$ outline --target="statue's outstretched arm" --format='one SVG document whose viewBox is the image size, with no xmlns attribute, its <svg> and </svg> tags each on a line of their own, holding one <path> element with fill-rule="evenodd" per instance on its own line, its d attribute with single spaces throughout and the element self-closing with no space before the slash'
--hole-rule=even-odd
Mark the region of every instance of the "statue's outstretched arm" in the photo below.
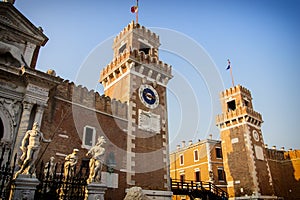
<svg viewBox="0 0 300 200">
<path fill-rule="evenodd" d="M 45 139 L 42 132 L 40 132 L 42 141 L 46 143 L 49 143 L 53 140 L 49 139 L 48 140 L 46 139 Z"/>
</svg>

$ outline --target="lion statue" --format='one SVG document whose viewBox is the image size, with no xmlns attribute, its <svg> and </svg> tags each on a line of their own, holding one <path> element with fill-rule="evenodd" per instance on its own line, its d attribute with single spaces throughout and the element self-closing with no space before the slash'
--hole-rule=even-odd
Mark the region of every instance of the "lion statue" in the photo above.
<svg viewBox="0 0 300 200">
<path fill-rule="evenodd" d="M 125 200 L 150 200 L 143 192 L 141 187 L 133 187 L 129 189 L 124 199 Z"/>
</svg>

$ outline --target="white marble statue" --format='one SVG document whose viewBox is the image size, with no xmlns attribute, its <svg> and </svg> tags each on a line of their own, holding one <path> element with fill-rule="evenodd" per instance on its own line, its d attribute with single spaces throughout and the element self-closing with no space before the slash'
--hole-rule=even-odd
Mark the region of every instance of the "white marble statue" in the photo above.
<svg viewBox="0 0 300 200">
<path fill-rule="evenodd" d="M 76 149 L 73 149 L 73 152 L 65 157 L 64 170 L 64 175 L 65 179 L 68 178 L 73 177 L 75 174 L 75 167 L 78 161 L 78 159 L 77 152 L 80 150 Z"/>
<path fill-rule="evenodd" d="M 102 135 L 100 138 L 99 136 L 97 143 L 88 151 L 87 156 L 91 156 L 89 164 L 89 168 L 90 172 L 89 177 L 87 181 L 87 183 L 97 182 L 100 183 L 101 181 L 101 173 L 104 160 L 103 157 L 104 159 L 105 148 L 102 147 L 106 142 L 105 138 Z"/>
<path fill-rule="evenodd" d="M 127 193 L 124 199 L 125 200 L 151 200 L 143 193 L 142 188 L 138 187 L 133 187 L 131 188 L 127 191 Z"/>
<path fill-rule="evenodd" d="M 55 169 L 55 165 L 54 160 L 56 159 L 52 156 L 49 161 L 45 164 L 44 169 L 44 177 L 48 179 L 52 179 L 54 174 Z"/>
<path fill-rule="evenodd" d="M 47 140 L 43 137 L 43 133 L 39 131 L 39 125 L 36 121 L 33 125 L 32 130 L 28 130 L 25 135 L 22 141 L 22 143 L 20 149 L 22 150 L 22 154 L 19 160 L 20 170 L 16 172 L 15 176 L 16 178 L 19 174 L 23 174 L 34 175 L 35 173 L 35 162 L 37 158 L 38 154 L 40 150 L 41 142 L 51 143 L 51 139 Z"/>
</svg>

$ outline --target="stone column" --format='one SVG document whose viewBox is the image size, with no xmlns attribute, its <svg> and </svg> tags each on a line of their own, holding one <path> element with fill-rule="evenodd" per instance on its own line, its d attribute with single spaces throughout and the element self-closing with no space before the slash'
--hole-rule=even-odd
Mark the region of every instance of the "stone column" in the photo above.
<svg viewBox="0 0 300 200">
<path fill-rule="evenodd" d="M 27 102 L 23 102 L 23 110 L 22 114 L 18 131 L 15 141 L 14 145 L 13 156 L 17 153 L 18 153 L 21 142 L 28 128 L 29 121 L 31 112 L 33 105 L 32 103 Z"/>
<path fill-rule="evenodd" d="M 30 175 L 24 175 L 20 174 L 17 178 L 13 180 L 12 187 L 10 195 L 9 200 L 18 200 L 22 199 L 30 200 L 34 200 L 34 199 L 36 188 L 39 183 L 38 179 L 34 178 L 33 177 L 32 179 Z"/>
<path fill-rule="evenodd" d="M 38 122 L 38 123 L 41 128 L 41 124 L 44 111 L 44 106 L 42 105 L 38 105 L 37 108 L 35 116 L 34 122 Z"/>
<path fill-rule="evenodd" d="M 89 184 L 88 183 L 87 188 L 85 200 L 104 200 L 104 196 L 105 192 L 107 189 L 106 185 L 102 183 L 97 183 L 93 182 Z"/>
</svg>

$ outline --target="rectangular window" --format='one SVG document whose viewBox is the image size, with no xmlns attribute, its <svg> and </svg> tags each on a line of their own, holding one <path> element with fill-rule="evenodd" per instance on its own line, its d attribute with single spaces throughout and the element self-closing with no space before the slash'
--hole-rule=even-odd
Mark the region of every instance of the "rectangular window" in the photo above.
<svg viewBox="0 0 300 200">
<path fill-rule="evenodd" d="M 123 53 L 123 52 L 126 48 L 127 44 L 126 43 L 120 47 L 119 50 L 119 54 Z"/>
<path fill-rule="evenodd" d="M 184 158 L 182 153 L 180 156 L 180 165 L 184 165 Z"/>
<path fill-rule="evenodd" d="M 224 169 L 222 167 L 218 167 L 218 180 L 221 181 L 225 181 L 225 176 Z"/>
<path fill-rule="evenodd" d="M 222 149 L 220 147 L 216 147 L 216 158 L 218 158 L 222 159 Z"/>
<path fill-rule="evenodd" d="M 145 44 L 140 42 L 140 47 L 139 51 L 143 51 L 146 55 L 149 54 L 150 48 L 149 46 Z"/>
<path fill-rule="evenodd" d="M 183 182 L 185 181 L 185 176 L 186 175 L 182 174 L 180 176 L 180 181 Z"/>
<path fill-rule="evenodd" d="M 196 171 L 195 174 L 195 180 L 196 182 L 200 182 L 201 180 L 201 176 L 200 171 Z"/>
<path fill-rule="evenodd" d="M 249 105 L 249 101 L 248 101 L 244 99 L 244 106 L 248 107 Z"/>
<path fill-rule="evenodd" d="M 95 145 L 96 129 L 93 127 L 89 126 L 85 126 L 84 128 L 83 139 L 83 146 L 84 148 L 88 148 L 88 149 Z"/>
<path fill-rule="evenodd" d="M 236 104 L 235 100 L 231 100 L 233 101 L 228 101 L 227 104 L 228 111 L 234 111 L 236 108 Z"/>
<path fill-rule="evenodd" d="M 198 150 L 194 150 L 194 161 L 199 161 L 198 152 Z"/>
</svg>

